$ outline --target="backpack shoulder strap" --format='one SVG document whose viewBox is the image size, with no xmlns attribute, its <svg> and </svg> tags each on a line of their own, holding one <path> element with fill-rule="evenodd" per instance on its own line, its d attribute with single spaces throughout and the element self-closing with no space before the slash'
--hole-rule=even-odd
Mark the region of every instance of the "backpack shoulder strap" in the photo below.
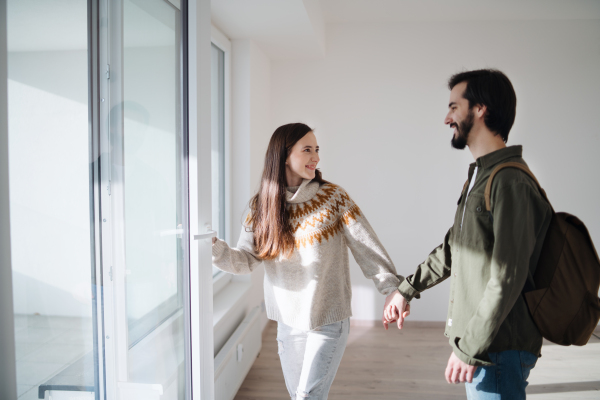
<svg viewBox="0 0 600 400">
<path fill-rule="evenodd" d="M 460 193 L 464 193 L 464 191 L 468 188 L 469 182 L 468 178 L 467 180 L 463 186 L 462 192 Z"/>
<path fill-rule="evenodd" d="M 537 186 L 543 198 L 549 203 L 552 208 L 545 191 L 541 186 L 539 182 L 533 173 L 529 169 L 526 165 L 516 162 L 507 162 L 499 165 L 493 170 L 488 179 L 484 193 L 486 205 L 486 209 L 488 212 L 491 211 L 491 188 L 493 180 L 497 173 L 501 170 L 505 168 L 516 168 L 521 170 L 527 174 L 533 179 Z"/>
</svg>

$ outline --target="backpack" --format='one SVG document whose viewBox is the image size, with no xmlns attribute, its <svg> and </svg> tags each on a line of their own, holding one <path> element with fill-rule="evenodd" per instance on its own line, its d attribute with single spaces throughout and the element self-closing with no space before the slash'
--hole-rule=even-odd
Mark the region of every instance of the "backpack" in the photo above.
<svg viewBox="0 0 600 400">
<path fill-rule="evenodd" d="M 523 290 L 523 295 L 534 322 L 543 337 L 550 341 L 560 345 L 585 345 L 597 327 L 600 319 L 600 300 L 598 296 L 600 285 L 600 259 L 585 225 L 575 216 L 562 212 L 556 213 L 552 207 L 552 219 L 544 240 L 539 260 L 533 276 L 535 287 L 527 283 Z M 543 198 L 550 204 L 546 194 L 533 174 L 526 165 L 515 162 L 509 162 L 497 166 L 490 175 L 485 190 L 486 209 L 489 213 L 491 209 L 490 202 L 491 185 L 495 175 L 504 168 L 517 168 L 528 174 L 536 183 Z"/>
</svg>

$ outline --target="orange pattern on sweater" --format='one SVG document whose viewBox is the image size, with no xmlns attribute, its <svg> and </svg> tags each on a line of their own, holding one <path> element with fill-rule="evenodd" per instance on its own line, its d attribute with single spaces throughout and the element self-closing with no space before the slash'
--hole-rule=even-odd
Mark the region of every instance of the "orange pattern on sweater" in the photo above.
<svg viewBox="0 0 600 400">
<path fill-rule="evenodd" d="M 352 220 L 356 220 L 361 214 L 359 207 L 355 204 L 344 190 L 337 185 L 327 184 L 321 188 L 314 198 L 304 203 L 292 204 L 288 210 L 290 217 L 290 222 L 295 238 L 296 248 L 308 247 L 317 243 L 321 244 L 325 240 L 329 240 L 343 230 L 343 224 L 349 225 Z"/>
</svg>

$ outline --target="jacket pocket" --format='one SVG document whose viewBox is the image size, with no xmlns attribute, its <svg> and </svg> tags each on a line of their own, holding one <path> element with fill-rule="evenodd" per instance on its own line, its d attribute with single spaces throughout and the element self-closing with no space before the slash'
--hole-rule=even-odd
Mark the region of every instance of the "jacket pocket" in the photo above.
<svg viewBox="0 0 600 400">
<path fill-rule="evenodd" d="M 463 240 L 469 244 L 482 244 L 486 247 L 492 244 L 494 240 L 493 235 L 493 226 L 486 209 L 484 196 L 479 194 L 470 194 L 467 200 L 464 216 L 462 220 L 462 228 L 461 228 Z"/>
</svg>

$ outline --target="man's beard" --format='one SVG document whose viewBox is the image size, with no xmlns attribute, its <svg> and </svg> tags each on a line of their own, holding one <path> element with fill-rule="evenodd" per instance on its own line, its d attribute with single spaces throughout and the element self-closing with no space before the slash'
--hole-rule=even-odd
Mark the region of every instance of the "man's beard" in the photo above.
<svg viewBox="0 0 600 400">
<path fill-rule="evenodd" d="M 456 149 L 463 149 L 466 147 L 469 134 L 473 126 L 474 122 L 474 112 L 470 109 L 466 118 L 458 124 L 454 123 L 449 126 L 456 127 L 457 131 L 457 135 L 452 137 L 451 142 L 452 147 Z"/>
</svg>

